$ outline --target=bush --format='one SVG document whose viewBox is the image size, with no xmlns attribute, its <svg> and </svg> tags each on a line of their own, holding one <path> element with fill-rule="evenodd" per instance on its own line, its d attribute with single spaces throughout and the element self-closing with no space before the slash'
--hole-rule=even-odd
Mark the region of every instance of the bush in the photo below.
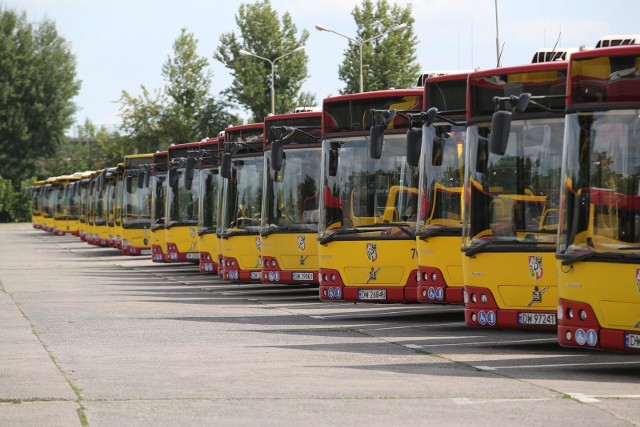
<svg viewBox="0 0 640 427">
<path fill-rule="evenodd" d="M 0 223 L 13 222 L 21 222 L 30 221 L 31 205 L 31 200 L 26 189 L 33 183 L 34 179 L 25 180 L 20 183 L 20 189 L 16 191 L 13 184 L 10 180 L 0 177 Z"/>
</svg>

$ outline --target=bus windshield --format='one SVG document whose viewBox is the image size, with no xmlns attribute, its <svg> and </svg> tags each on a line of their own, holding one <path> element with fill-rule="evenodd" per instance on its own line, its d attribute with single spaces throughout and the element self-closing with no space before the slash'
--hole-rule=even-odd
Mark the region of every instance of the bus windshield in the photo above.
<svg viewBox="0 0 640 427">
<path fill-rule="evenodd" d="M 143 228 L 149 226 L 151 218 L 151 191 L 149 187 L 145 187 L 139 188 L 138 183 L 139 177 L 135 174 L 130 177 L 131 181 L 131 191 L 124 190 L 124 205 L 123 228 Z"/>
<path fill-rule="evenodd" d="M 563 221 L 560 227 L 559 253 L 575 254 L 594 253 L 610 253 L 639 256 L 640 249 L 640 110 L 621 110 L 617 111 L 580 113 L 568 115 L 565 135 L 566 155 L 564 166 L 563 205 Z"/>
<path fill-rule="evenodd" d="M 164 225 L 165 209 L 165 176 L 154 175 L 150 177 L 149 185 L 151 193 L 151 224 L 156 226 L 156 227 Z"/>
<path fill-rule="evenodd" d="M 320 169 L 318 165 L 320 161 L 320 147 L 315 148 L 297 149 L 286 150 L 280 171 L 274 171 L 270 165 L 271 155 L 269 151 L 265 152 L 266 180 L 264 184 L 265 192 L 262 220 L 262 230 L 269 229 L 275 227 L 286 230 L 305 230 L 317 233 L 318 215 L 318 202 L 317 191 L 320 178 Z"/>
<path fill-rule="evenodd" d="M 260 156 L 236 158 L 233 159 L 231 177 L 224 182 L 225 190 L 225 196 L 223 210 L 223 220 L 222 229 L 224 233 L 234 229 L 243 229 L 253 232 L 259 232 L 262 198 L 263 167 L 264 163 L 262 152 Z"/>
<path fill-rule="evenodd" d="M 339 229 L 360 231 L 360 227 L 376 228 L 375 236 L 395 236 L 384 229 L 394 225 L 402 227 L 409 224 L 414 230 L 417 216 L 418 168 L 406 164 L 406 134 L 385 134 L 384 150 L 380 159 L 376 160 L 370 158 L 368 148 L 368 136 L 325 140 L 322 146 L 323 154 L 324 180 L 321 195 L 320 235 Z"/>
<path fill-rule="evenodd" d="M 489 127 L 469 127 L 467 134 L 467 153 L 466 180 L 470 194 L 463 221 L 463 243 L 468 246 L 482 240 L 534 244 L 548 244 L 555 250 L 558 215 L 558 192 L 560 177 L 564 123 L 563 117 L 514 121 L 512 124 L 505 155 L 492 154 L 489 149 Z"/>
<path fill-rule="evenodd" d="M 421 191 L 420 198 L 421 202 L 418 206 L 418 230 L 425 230 L 434 227 L 453 227 L 460 230 L 462 225 L 461 210 L 461 202 L 464 167 L 464 160 L 463 145 L 466 133 L 466 127 L 460 126 L 431 126 L 424 129 L 423 146 L 421 153 L 425 164 L 421 168 L 420 185 Z"/>
<path fill-rule="evenodd" d="M 215 232 L 218 220 L 217 216 L 219 197 L 218 195 L 220 186 L 218 171 L 209 169 L 200 169 L 200 180 L 202 187 L 202 203 L 200 207 L 200 212 L 198 220 L 198 226 L 199 230 L 206 230 L 211 232 Z"/>
<path fill-rule="evenodd" d="M 185 174 L 184 169 L 175 172 L 179 175 L 177 187 L 167 186 L 167 216 L 165 220 L 165 225 L 197 225 L 198 221 L 200 184 L 199 180 L 200 178 L 199 174 L 194 174 L 192 184 L 189 190 L 185 188 Z"/>
</svg>

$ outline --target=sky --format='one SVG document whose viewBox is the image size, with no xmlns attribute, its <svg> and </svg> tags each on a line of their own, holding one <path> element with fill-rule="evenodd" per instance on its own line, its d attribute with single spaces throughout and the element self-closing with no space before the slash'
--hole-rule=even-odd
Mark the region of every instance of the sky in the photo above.
<svg viewBox="0 0 640 427">
<path fill-rule="evenodd" d="M 252 0 L 0 0 L 0 7 L 25 12 L 29 22 L 36 23 L 45 19 L 52 20 L 76 57 L 78 78 L 82 83 L 80 94 L 73 100 L 79 108 L 74 120 L 81 125 L 88 117 L 95 125 L 112 127 L 121 124 L 119 99 L 124 89 L 134 96 L 141 94 L 141 86 L 151 89 L 161 89 L 165 83 L 161 75 L 161 66 L 172 53 L 172 45 L 184 27 L 198 39 L 198 53 L 209 60 L 213 74 L 212 95 L 217 95 L 233 83 L 227 68 L 212 57 L 220 42 L 220 34 L 232 32 L 240 34 L 235 19 L 240 5 Z M 594 46 L 599 38 L 606 35 L 639 33 L 640 0 L 632 0 L 387 0 L 403 6 L 411 4 L 415 21 L 414 30 L 419 41 L 416 47 L 417 61 L 423 71 L 487 69 L 496 67 L 496 7 L 497 2 L 499 41 L 503 47 L 502 66 L 528 64 L 537 48 L 553 47 L 559 37 L 558 47 Z M 319 24 L 355 39 L 356 26 L 351 13 L 362 0 L 271 0 L 271 5 L 280 15 L 289 12 L 299 32 L 306 28 L 310 34 L 305 49 L 308 56 L 309 78 L 303 83 L 302 90 L 315 94 L 318 104 L 325 97 L 338 94 L 344 83 L 338 79 L 338 69 L 349 41 L 333 33 L 316 31 L 315 25 Z M 249 112 L 237 110 L 241 117 L 248 119 Z"/>
</svg>

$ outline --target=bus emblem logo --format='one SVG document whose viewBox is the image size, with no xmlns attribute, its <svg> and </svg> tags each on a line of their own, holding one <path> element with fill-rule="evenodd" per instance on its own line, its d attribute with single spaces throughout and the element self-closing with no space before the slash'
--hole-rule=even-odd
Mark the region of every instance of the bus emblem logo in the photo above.
<svg viewBox="0 0 640 427">
<path fill-rule="evenodd" d="M 543 274 L 543 262 L 541 256 L 529 256 L 528 260 L 530 277 L 533 279 L 538 280 L 542 278 Z"/>
<path fill-rule="evenodd" d="M 303 235 L 298 235 L 297 238 L 297 245 L 300 251 L 304 251 L 306 247 L 305 238 L 305 236 Z"/>
<path fill-rule="evenodd" d="M 369 282 L 377 280 L 377 275 L 381 269 L 381 267 L 379 267 L 376 269 L 373 268 L 375 267 L 371 267 L 371 269 L 369 273 L 369 278 L 366 282 L 367 285 Z"/>
<path fill-rule="evenodd" d="M 375 262 L 377 259 L 377 248 L 375 243 L 367 243 L 366 246 L 366 253 L 367 257 L 371 262 Z"/>
</svg>

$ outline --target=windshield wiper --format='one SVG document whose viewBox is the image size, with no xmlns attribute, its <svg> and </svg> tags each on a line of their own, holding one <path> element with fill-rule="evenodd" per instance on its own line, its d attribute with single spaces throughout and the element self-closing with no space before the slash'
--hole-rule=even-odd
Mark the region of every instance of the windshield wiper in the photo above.
<svg viewBox="0 0 640 427">
<path fill-rule="evenodd" d="M 261 237 L 266 237 L 271 234 L 272 234 L 277 231 L 283 230 L 282 228 L 276 225 L 271 225 L 265 229 L 261 230 L 260 229 L 260 233 Z"/>
<path fill-rule="evenodd" d="M 560 263 L 565 266 L 573 264 L 573 263 L 585 260 L 591 258 L 596 255 L 596 252 L 590 251 L 579 254 L 567 259 L 565 259 Z"/>
<path fill-rule="evenodd" d="M 323 245 L 333 240 L 336 236 L 340 235 L 357 234 L 370 231 L 371 230 L 363 230 L 355 228 L 351 229 L 337 229 L 330 233 L 326 234 L 317 241 Z"/>
<path fill-rule="evenodd" d="M 436 236 L 461 236 L 462 232 L 462 227 L 430 227 L 426 230 L 422 231 L 416 233 L 416 236 L 421 240 L 425 240 L 431 237 Z"/>
<path fill-rule="evenodd" d="M 223 239 L 227 239 L 231 237 L 243 235 L 246 235 L 259 234 L 255 231 L 253 231 L 245 229 L 235 229 L 237 230 L 233 230 L 221 233 L 221 236 Z"/>
<path fill-rule="evenodd" d="M 515 244 L 521 243 L 517 240 L 486 240 L 476 245 L 471 247 L 464 252 L 467 257 L 471 257 L 483 251 L 486 247 L 494 245 Z"/>
<path fill-rule="evenodd" d="M 410 225 L 406 223 L 383 223 L 381 224 L 375 224 L 375 226 L 384 227 L 396 227 L 402 231 L 405 234 L 411 238 L 414 239 L 416 238 L 416 234 L 411 230 L 411 225 Z"/>
</svg>

